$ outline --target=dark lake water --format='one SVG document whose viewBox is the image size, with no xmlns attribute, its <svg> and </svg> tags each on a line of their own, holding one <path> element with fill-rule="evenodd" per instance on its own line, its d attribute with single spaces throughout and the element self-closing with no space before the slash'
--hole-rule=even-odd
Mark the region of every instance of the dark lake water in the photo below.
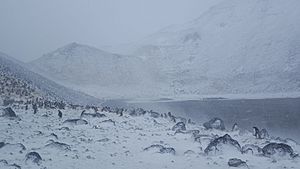
<svg viewBox="0 0 300 169">
<path fill-rule="evenodd" d="M 284 138 L 288 137 L 300 142 L 300 98 L 281 98 L 279 99 L 238 99 L 234 100 L 226 99 L 214 99 L 198 100 L 176 101 L 160 101 L 138 102 L 115 101 L 107 102 L 107 104 L 111 106 L 134 107 L 139 107 L 150 110 L 151 109 L 158 112 L 164 113 L 171 112 L 175 114 L 189 118 L 198 123 L 202 123 L 214 117 L 218 117 L 223 119 L 227 128 L 231 128 L 234 123 L 238 123 L 240 128 L 252 130 L 252 126 L 257 126 L 260 128 L 266 128 L 271 136 L 279 136 Z"/>
</svg>

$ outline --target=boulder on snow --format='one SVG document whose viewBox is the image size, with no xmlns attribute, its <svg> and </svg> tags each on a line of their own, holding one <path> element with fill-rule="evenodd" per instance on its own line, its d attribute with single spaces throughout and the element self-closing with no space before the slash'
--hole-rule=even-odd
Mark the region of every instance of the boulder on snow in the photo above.
<svg viewBox="0 0 300 169">
<path fill-rule="evenodd" d="M 284 156 L 295 157 L 296 155 L 291 147 L 291 146 L 288 145 L 283 143 L 270 143 L 268 144 L 262 148 L 263 155 L 269 157 L 275 156 L 284 157 Z"/>
<path fill-rule="evenodd" d="M 224 120 L 222 120 L 219 118 L 214 118 L 209 121 L 204 123 L 203 126 L 207 129 L 214 129 L 221 130 L 225 130 L 225 125 L 223 121 Z"/>
<path fill-rule="evenodd" d="M 170 147 L 164 147 L 163 145 L 155 144 L 156 145 L 152 145 L 144 149 L 144 151 L 151 151 L 151 150 L 155 152 L 156 153 L 162 153 L 160 154 L 169 153 L 175 155 L 176 152 L 174 148 Z"/>
<path fill-rule="evenodd" d="M 219 137 L 215 139 L 211 142 L 209 144 L 204 151 L 207 154 L 211 154 L 209 153 L 215 154 L 222 153 L 227 150 L 226 149 L 226 148 L 236 151 L 241 152 L 241 147 L 237 140 L 232 139 L 230 135 L 226 134 L 224 136 L 220 137 Z"/>
<path fill-rule="evenodd" d="M 149 113 L 151 117 L 156 118 L 160 117 L 160 114 L 151 110 L 147 113 Z"/>
<path fill-rule="evenodd" d="M 64 121 L 63 124 L 76 125 L 85 125 L 89 123 L 85 120 L 83 119 L 82 119 L 68 119 Z"/>
<path fill-rule="evenodd" d="M 230 160 L 229 158 L 228 165 L 231 167 L 238 167 L 247 166 L 246 162 L 241 160 L 242 159 L 235 158 L 231 158 Z"/>
<path fill-rule="evenodd" d="M 87 113 L 84 111 L 83 111 L 80 116 L 80 118 L 99 118 L 106 117 L 106 115 L 105 114 L 97 113 Z"/>
<path fill-rule="evenodd" d="M 251 144 L 247 144 L 243 146 L 242 147 L 242 153 L 245 154 L 251 153 L 253 155 L 260 155 L 262 154 L 262 150 L 259 146 Z"/>
<path fill-rule="evenodd" d="M 70 145 L 64 143 L 58 142 L 51 140 L 47 141 L 50 142 L 46 145 L 45 146 L 45 147 L 50 148 L 61 150 L 66 151 L 72 150 L 71 149 Z"/>
<path fill-rule="evenodd" d="M 28 153 L 27 153 L 25 157 L 25 161 L 28 162 L 29 161 L 38 165 L 41 163 L 42 159 L 40 155 L 38 154 L 40 153 L 34 152 L 30 152 Z"/>
<path fill-rule="evenodd" d="M 178 131 L 185 131 L 186 129 L 185 123 L 181 122 L 179 122 L 175 124 L 172 128 L 172 130 L 177 132 Z"/>
<path fill-rule="evenodd" d="M 18 117 L 11 107 L 6 107 L 8 108 L 4 108 L 3 111 L 0 116 L 3 117 L 8 118 L 13 120 L 14 119 L 20 119 Z"/>
<path fill-rule="evenodd" d="M 133 109 L 129 111 L 129 115 L 134 116 L 139 116 L 147 114 L 146 113 L 146 111 L 145 110 L 141 108 L 136 108 L 138 109 Z"/>
</svg>

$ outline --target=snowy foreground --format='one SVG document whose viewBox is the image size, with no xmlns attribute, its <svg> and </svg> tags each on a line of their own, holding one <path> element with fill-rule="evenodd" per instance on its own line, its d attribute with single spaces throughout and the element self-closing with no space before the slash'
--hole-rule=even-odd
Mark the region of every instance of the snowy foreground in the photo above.
<svg viewBox="0 0 300 169">
<path fill-rule="evenodd" d="M 85 113 L 82 108 L 62 110 L 62 118 L 58 118 L 58 109 L 39 109 L 36 115 L 33 111 L 14 107 L 13 109 L 18 117 L 13 117 L 2 112 L 2 117 L 0 117 L 0 169 L 19 168 L 78 169 L 88 168 L 93 169 L 125 168 L 130 169 L 152 169 L 169 168 L 173 169 L 198 168 L 222 169 L 229 168 L 237 166 L 241 168 L 268 168 L 272 169 L 281 168 L 299 168 L 300 160 L 297 154 L 300 150 L 300 146 L 290 139 L 283 139 L 268 137 L 261 139 L 255 138 L 251 132 L 237 129 L 223 130 L 219 120 L 215 122 L 212 126 L 220 129 L 207 129 L 201 124 L 196 124 L 188 120 L 170 115 L 151 112 L 146 112 L 141 109 L 135 109 L 135 111 L 119 111 L 108 109 L 100 109 L 96 115 L 94 109 L 86 109 Z M 283 143 L 274 145 L 268 143 Z"/>
</svg>

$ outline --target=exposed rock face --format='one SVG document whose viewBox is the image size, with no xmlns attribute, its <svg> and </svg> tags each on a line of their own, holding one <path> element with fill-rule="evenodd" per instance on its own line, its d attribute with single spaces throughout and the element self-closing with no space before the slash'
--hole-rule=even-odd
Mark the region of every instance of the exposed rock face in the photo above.
<svg viewBox="0 0 300 169">
<path fill-rule="evenodd" d="M 89 123 L 85 120 L 81 119 L 69 119 L 67 121 L 66 119 L 63 123 L 65 124 L 74 125 L 85 125 Z"/>
<path fill-rule="evenodd" d="M 283 157 L 284 156 L 288 156 L 292 157 L 297 156 L 294 153 L 293 149 L 288 145 L 283 143 L 270 143 L 268 144 L 262 148 L 263 155 L 268 157 L 277 156 Z"/>
<path fill-rule="evenodd" d="M 215 139 L 211 142 L 210 143 L 204 151 L 206 154 L 210 154 L 210 153 L 214 154 L 223 153 L 223 151 L 227 151 L 225 149 L 225 147 L 231 148 L 229 149 L 235 150 L 239 152 L 241 152 L 241 147 L 239 143 L 236 140 L 232 139 L 230 135 L 226 134 L 223 136 Z"/>
<path fill-rule="evenodd" d="M 229 159 L 228 164 L 230 167 L 236 167 L 247 166 L 246 162 L 241 160 L 242 159 L 233 158 L 231 159 Z"/>
<path fill-rule="evenodd" d="M 225 130 L 225 125 L 222 119 L 218 118 L 214 118 L 209 121 L 204 123 L 203 126 L 207 129 L 214 129 L 221 130 Z"/>
<path fill-rule="evenodd" d="M 152 145 L 144 149 L 144 151 L 149 151 L 153 150 L 157 153 L 163 153 L 161 154 L 168 153 L 175 155 L 176 152 L 174 148 L 170 147 L 165 147 L 161 145 L 155 144 L 156 145 Z"/>
<path fill-rule="evenodd" d="M 185 131 L 186 129 L 185 123 L 181 122 L 179 122 L 175 124 L 172 128 L 172 130 L 177 132 L 178 131 Z"/>
<path fill-rule="evenodd" d="M 28 153 L 27 153 L 25 157 L 25 161 L 28 162 L 29 161 L 38 165 L 41 163 L 42 159 L 40 155 L 38 154 L 40 153 L 34 152 L 30 152 Z"/>
</svg>

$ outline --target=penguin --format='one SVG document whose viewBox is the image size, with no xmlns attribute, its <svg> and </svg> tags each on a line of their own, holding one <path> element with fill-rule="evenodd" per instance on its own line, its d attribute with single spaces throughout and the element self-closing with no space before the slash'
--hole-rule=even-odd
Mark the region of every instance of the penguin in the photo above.
<svg viewBox="0 0 300 169">
<path fill-rule="evenodd" d="M 86 110 L 83 110 L 80 116 L 81 118 L 83 116 Z"/>
<path fill-rule="evenodd" d="M 58 111 L 58 114 L 59 118 L 62 118 L 62 113 L 59 109 Z"/>
<path fill-rule="evenodd" d="M 239 129 L 237 123 L 235 123 L 232 128 L 232 131 L 238 131 Z"/>
<path fill-rule="evenodd" d="M 262 129 L 260 132 L 260 135 L 261 139 L 264 139 L 269 137 L 269 135 L 266 129 Z"/>
<path fill-rule="evenodd" d="M 258 139 L 260 139 L 261 138 L 259 129 L 257 127 L 253 127 L 253 136 L 254 136 Z"/>
</svg>

